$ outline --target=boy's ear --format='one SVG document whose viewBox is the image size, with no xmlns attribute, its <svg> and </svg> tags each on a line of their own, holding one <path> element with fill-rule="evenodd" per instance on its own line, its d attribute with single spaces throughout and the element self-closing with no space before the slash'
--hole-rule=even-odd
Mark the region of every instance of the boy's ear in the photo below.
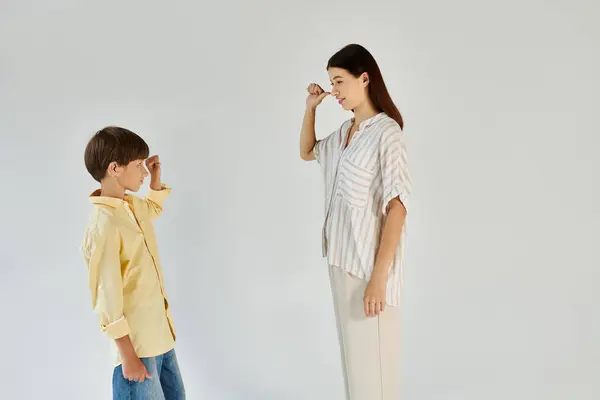
<svg viewBox="0 0 600 400">
<path fill-rule="evenodd" d="M 107 169 L 107 175 L 113 177 L 117 177 L 121 174 L 122 170 L 122 166 L 121 168 L 116 161 L 114 161 L 110 163 Z"/>
</svg>

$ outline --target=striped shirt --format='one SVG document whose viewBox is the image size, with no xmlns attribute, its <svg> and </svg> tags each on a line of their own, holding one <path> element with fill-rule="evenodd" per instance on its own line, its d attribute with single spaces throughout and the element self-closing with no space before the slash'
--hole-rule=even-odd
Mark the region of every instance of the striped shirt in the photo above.
<svg viewBox="0 0 600 400">
<path fill-rule="evenodd" d="M 346 148 L 343 148 L 354 119 L 344 122 L 340 128 L 325 138 L 317 141 L 314 148 L 314 153 L 323 173 L 325 188 L 325 219 L 323 229 L 323 257 L 326 257 L 329 265 L 336 266 L 361 279 L 369 280 L 373 269 L 389 201 L 398 196 L 407 211 L 410 192 L 410 178 L 407 167 L 406 147 L 403 133 L 397 122 L 382 112 L 362 122 Z M 391 306 L 398 306 L 402 289 L 406 232 L 405 224 L 391 267 L 387 284 L 386 303 Z"/>
</svg>

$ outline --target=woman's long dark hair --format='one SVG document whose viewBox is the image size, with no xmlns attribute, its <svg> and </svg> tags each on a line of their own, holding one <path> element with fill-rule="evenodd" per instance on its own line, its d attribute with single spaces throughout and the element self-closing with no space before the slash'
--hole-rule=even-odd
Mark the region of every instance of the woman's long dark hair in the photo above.
<svg viewBox="0 0 600 400">
<path fill-rule="evenodd" d="M 362 46 L 357 44 L 350 44 L 341 49 L 330 58 L 327 65 L 327 69 L 332 68 L 340 68 L 346 70 L 356 78 L 360 77 L 361 74 L 366 72 L 369 78 L 368 93 L 373 104 L 379 112 L 384 112 L 398 123 L 402 130 L 404 125 L 401 114 L 391 98 L 385 84 L 379 68 L 374 58 L 368 50 Z"/>
</svg>

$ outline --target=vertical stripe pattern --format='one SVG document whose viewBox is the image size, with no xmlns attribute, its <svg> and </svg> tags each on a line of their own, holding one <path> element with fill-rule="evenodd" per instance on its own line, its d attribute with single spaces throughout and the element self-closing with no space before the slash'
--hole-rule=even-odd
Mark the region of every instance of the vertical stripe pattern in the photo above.
<svg viewBox="0 0 600 400">
<path fill-rule="evenodd" d="M 323 227 L 323 256 L 327 258 L 328 264 L 339 267 L 358 278 L 369 280 L 372 273 L 385 219 L 387 206 L 390 200 L 398 196 L 407 210 L 411 188 L 410 177 L 407 165 L 406 147 L 402 130 L 396 122 L 384 113 L 380 113 L 362 122 L 346 149 L 343 148 L 353 120 L 345 121 L 340 128 L 315 144 L 314 153 L 322 171 L 325 187 L 325 219 Z M 398 306 L 403 283 L 404 253 L 406 238 L 406 223 L 391 266 L 388 282 L 386 303 L 391 306 Z"/>
</svg>

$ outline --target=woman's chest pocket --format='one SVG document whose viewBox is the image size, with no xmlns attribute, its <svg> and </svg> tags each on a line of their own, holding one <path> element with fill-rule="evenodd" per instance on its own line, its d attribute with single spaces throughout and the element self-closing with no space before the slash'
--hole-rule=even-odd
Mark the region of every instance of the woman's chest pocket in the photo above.
<svg viewBox="0 0 600 400">
<path fill-rule="evenodd" d="M 338 186 L 338 192 L 348 205 L 357 208 L 364 208 L 368 201 L 371 188 L 376 172 L 368 169 L 359 165 L 351 159 L 346 159 L 341 162 L 340 166 Z"/>
</svg>

